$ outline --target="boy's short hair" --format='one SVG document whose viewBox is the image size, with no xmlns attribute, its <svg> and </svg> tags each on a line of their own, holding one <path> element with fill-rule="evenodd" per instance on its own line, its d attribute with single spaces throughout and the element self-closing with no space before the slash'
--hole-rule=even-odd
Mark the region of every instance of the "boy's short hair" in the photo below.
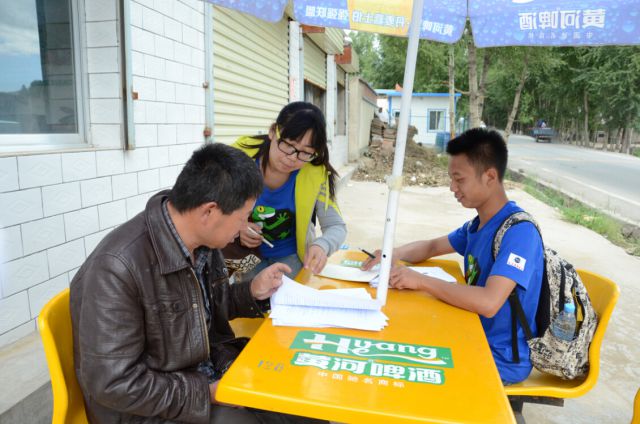
<svg viewBox="0 0 640 424">
<path fill-rule="evenodd" d="M 169 200 L 178 212 L 182 213 L 196 208 L 205 203 L 216 202 L 223 214 L 229 214 L 241 208 L 247 200 L 258 197 L 261 193 L 263 188 L 263 180 L 257 164 L 242 151 L 220 143 L 206 145 L 195 151 L 182 170 L 168 196 Z"/>
<path fill-rule="evenodd" d="M 508 150 L 504 139 L 497 131 L 484 128 L 474 128 L 466 131 L 448 142 L 446 152 L 451 156 L 455 156 L 461 154 L 465 154 L 468 158 L 470 162 L 476 169 L 479 174 L 492 167 L 496 169 L 498 173 L 499 180 L 503 181 L 506 170 L 508 158 Z"/>
</svg>

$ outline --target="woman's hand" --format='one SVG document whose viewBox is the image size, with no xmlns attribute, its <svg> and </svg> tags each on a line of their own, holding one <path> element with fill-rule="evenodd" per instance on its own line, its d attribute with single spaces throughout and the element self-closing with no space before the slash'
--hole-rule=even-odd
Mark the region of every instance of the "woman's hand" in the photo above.
<svg viewBox="0 0 640 424">
<path fill-rule="evenodd" d="M 305 257 L 303 263 L 304 268 L 311 270 L 315 274 L 320 273 L 324 267 L 327 261 L 327 255 L 323 248 L 318 245 L 311 245 L 306 252 Z"/>
<path fill-rule="evenodd" d="M 261 227 L 257 224 L 252 222 L 247 222 L 247 228 L 240 230 L 240 244 L 244 246 L 249 248 L 253 248 L 258 247 L 262 243 L 262 239 L 260 235 L 262 231 Z M 256 232 L 254 233 L 247 229 L 251 228 Z"/>
</svg>

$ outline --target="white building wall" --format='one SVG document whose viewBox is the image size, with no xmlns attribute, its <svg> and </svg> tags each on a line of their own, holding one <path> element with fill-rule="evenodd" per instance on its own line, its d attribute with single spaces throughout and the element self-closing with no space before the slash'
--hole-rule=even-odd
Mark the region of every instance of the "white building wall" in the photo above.
<svg viewBox="0 0 640 424">
<path fill-rule="evenodd" d="M 444 110 L 444 129 L 441 131 L 448 131 L 449 127 L 449 98 L 445 96 L 441 97 L 412 97 L 410 124 L 416 127 L 418 132 L 414 139 L 417 142 L 425 144 L 435 144 L 436 138 L 436 134 L 441 130 L 434 130 L 430 131 L 428 128 L 428 116 L 429 110 Z M 400 110 L 401 97 L 394 95 L 391 99 L 391 114 Z"/>
<path fill-rule="evenodd" d="M 336 128 L 337 95 L 336 66 L 335 59 L 335 55 L 330 54 L 326 56 L 326 106 L 325 111 L 327 140 L 332 143 L 335 142 Z"/>
<path fill-rule="evenodd" d="M 136 150 L 122 151 L 123 114 L 122 107 L 118 25 L 115 1 L 85 0 L 85 11 L 86 45 L 80 46 L 88 58 L 83 77 L 88 77 L 88 109 L 89 145 L 71 151 L 65 150 L 39 154 L 3 154 L 0 158 L 0 247 L 2 266 L 0 276 L 0 346 L 10 343 L 36 329 L 35 319 L 43 305 L 55 294 L 68 286 L 78 268 L 99 242 L 110 230 L 142 211 L 148 198 L 160 189 L 171 187 L 183 165 L 194 150 L 202 144 L 204 121 L 204 2 L 197 0 L 153 1 L 131 0 L 133 90 L 139 93 L 139 100 L 134 101 Z"/>
<path fill-rule="evenodd" d="M 303 71 L 304 67 L 303 37 L 301 31 L 299 22 L 293 20 L 289 22 L 289 102 L 300 101 L 304 100 L 304 75 Z"/>
<path fill-rule="evenodd" d="M 348 139 L 346 135 L 335 135 L 333 143 L 329 147 L 329 153 L 330 161 L 333 167 L 337 169 L 345 165 L 348 161 L 348 150 L 349 146 L 348 143 Z"/>
</svg>

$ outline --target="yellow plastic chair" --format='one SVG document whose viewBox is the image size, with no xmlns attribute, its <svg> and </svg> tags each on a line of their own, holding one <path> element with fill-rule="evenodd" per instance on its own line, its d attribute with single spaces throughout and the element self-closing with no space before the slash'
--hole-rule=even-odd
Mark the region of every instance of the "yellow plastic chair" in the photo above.
<svg viewBox="0 0 640 424">
<path fill-rule="evenodd" d="M 636 394 L 634 404 L 633 415 L 632 419 L 631 424 L 640 424 L 640 389 L 639 389 Z"/>
<path fill-rule="evenodd" d="M 38 318 L 38 324 L 50 373 L 53 398 L 53 411 L 52 424 L 84 424 L 89 423 L 86 416 L 83 396 L 75 374 L 73 352 L 73 341 L 69 299 L 69 289 L 65 289 L 49 301 L 43 308 Z"/>
<path fill-rule="evenodd" d="M 598 319 L 597 327 L 589 349 L 589 370 L 586 376 L 572 380 L 565 380 L 548 374 L 542 373 L 534 369 L 529 377 L 523 382 L 505 387 L 506 394 L 513 400 L 524 402 L 541 403 L 562 406 L 565 398 L 575 398 L 583 395 L 592 389 L 598 378 L 600 366 L 600 351 L 604 335 L 612 313 L 619 296 L 619 289 L 613 281 L 592 272 L 583 270 L 577 270 L 586 288 Z"/>
</svg>

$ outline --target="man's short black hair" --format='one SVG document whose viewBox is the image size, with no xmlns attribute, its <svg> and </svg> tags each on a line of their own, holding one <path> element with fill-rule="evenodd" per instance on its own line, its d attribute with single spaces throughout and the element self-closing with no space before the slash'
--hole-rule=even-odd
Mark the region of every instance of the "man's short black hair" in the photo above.
<svg viewBox="0 0 640 424">
<path fill-rule="evenodd" d="M 446 152 L 451 156 L 455 156 L 461 154 L 465 154 L 478 173 L 481 173 L 492 167 L 496 169 L 498 173 L 499 180 L 503 181 L 504 175 L 506 170 L 508 157 L 508 151 L 507 146 L 502 136 L 497 131 L 484 128 L 474 128 L 466 131 L 457 137 L 448 142 Z"/>
<path fill-rule="evenodd" d="M 263 187 L 263 182 L 261 174 L 256 163 L 242 151 L 220 143 L 206 145 L 195 151 L 182 170 L 168 196 L 170 202 L 181 213 L 194 209 L 205 203 L 216 202 L 223 214 L 229 214 L 241 208 L 248 199 L 256 198 L 261 194 Z"/>
</svg>

